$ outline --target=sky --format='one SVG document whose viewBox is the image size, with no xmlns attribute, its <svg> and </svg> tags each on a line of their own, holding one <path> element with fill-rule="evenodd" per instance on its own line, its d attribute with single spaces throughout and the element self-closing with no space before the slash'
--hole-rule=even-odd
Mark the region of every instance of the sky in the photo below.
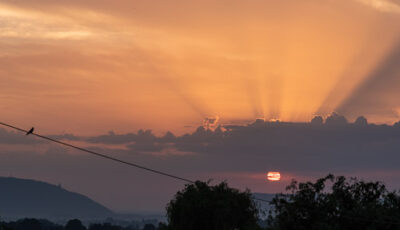
<svg viewBox="0 0 400 230">
<path fill-rule="evenodd" d="M 247 187 L 257 192 L 281 192 L 291 178 L 304 179 L 321 177 L 331 172 L 383 180 L 394 188 L 399 188 L 396 150 L 400 147 L 397 143 L 400 104 L 400 0 L 292 0 L 272 1 L 248 0 L 194 1 L 172 0 L 159 1 L 61 0 L 2 0 L 0 6 L 0 121 L 28 129 L 33 126 L 38 133 L 49 135 L 149 166 L 191 178 L 225 180 L 240 188 Z M 182 183 L 128 168 L 15 133 L 0 129 L 0 175 L 38 179 L 57 184 L 61 183 L 65 188 L 85 194 L 115 210 L 138 211 L 152 211 L 161 209 L 177 190 L 183 187 Z M 266 171 L 282 171 L 282 182 L 265 182 Z M 323 123 L 319 124 L 317 119 L 310 123 L 315 116 L 321 116 Z"/>
</svg>

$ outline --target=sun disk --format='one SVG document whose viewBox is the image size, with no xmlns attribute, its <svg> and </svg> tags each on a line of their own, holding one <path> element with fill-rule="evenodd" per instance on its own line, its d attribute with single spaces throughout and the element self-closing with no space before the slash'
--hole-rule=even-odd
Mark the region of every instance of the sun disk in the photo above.
<svg viewBox="0 0 400 230">
<path fill-rule="evenodd" d="M 279 181 L 281 178 L 280 172 L 268 172 L 267 177 L 268 180 L 271 181 Z"/>
</svg>

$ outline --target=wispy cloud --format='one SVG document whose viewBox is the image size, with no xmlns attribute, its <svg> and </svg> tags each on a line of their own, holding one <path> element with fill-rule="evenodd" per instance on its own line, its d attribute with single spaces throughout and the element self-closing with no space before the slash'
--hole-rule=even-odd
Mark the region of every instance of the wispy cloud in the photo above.
<svg viewBox="0 0 400 230">
<path fill-rule="evenodd" d="M 355 0 L 357 1 L 364 4 L 374 8 L 378 10 L 383 12 L 400 13 L 400 5 L 397 4 L 393 2 L 386 0 Z"/>
<path fill-rule="evenodd" d="M 18 11 L 0 4 L 0 39 L 10 38 L 31 39 L 80 39 L 87 38 L 94 33 L 81 26 L 60 26 L 59 24 L 63 20 L 60 18 L 50 17 L 44 18 L 44 16 L 31 11 Z"/>
</svg>

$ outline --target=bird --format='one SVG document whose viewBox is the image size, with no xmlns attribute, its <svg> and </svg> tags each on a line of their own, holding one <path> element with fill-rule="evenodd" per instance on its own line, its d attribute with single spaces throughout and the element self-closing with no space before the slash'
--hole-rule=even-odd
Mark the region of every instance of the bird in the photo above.
<svg viewBox="0 0 400 230">
<path fill-rule="evenodd" d="M 32 134 L 34 130 L 34 127 L 33 127 L 25 134 L 27 135 Z"/>
</svg>

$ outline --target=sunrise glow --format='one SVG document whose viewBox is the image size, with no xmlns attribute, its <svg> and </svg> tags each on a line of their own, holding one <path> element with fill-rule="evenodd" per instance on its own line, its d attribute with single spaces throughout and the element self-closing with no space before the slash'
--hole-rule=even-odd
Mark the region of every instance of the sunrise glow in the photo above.
<svg viewBox="0 0 400 230">
<path fill-rule="evenodd" d="M 156 6 L 145 1 L 121 1 L 110 6 L 105 2 L 92 6 L 85 3 L 72 3 L 47 4 L 28 2 L 23 6 L 11 1 L 0 4 L 0 19 L 3 25 L 0 31 L 1 67 L 0 77 L 11 79 L 5 83 L 0 103 L 10 109 L 3 111 L 3 118 L 23 122 L 27 112 L 35 122 L 48 130 L 56 130 L 60 118 L 69 132 L 99 133 L 111 127 L 123 131 L 145 127 L 159 132 L 172 131 L 181 133 L 189 131 L 186 127 L 201 125 L 205 118 L 218 116 L 218 124 L 245 123 L 260 117 L 284 121 L 308 121 L 316 114 L 327 115 L 338 108 L 351 118 L 368 107 L 361 107 L 352 112 L 341 106 L 352 93 L 382 61 L 396 44 L 400 29 L 397 11 L 398 6 L 384 1 L 311 1 L 306 4 L 294 4 L 289 1 L 242 1 L 237 3 L 205 1 L 195 3 L 172 0 L 159 2 Z M 393 118 L 382 112 L 368 110 L 369 121 L 394 122 Z M 398 102 L 394 98 L 377 98 L 390 106 Z M 17 106 L 15 100 L 28 101 L 27 105 Z M 378 43 L 375 34 L 380 34 Z M 130 9 L 137 13 L 127 13 Z"/>
<path fill-rule="evenodd" d="M 268 172 L 267 177 L 268 180 L 271 181 L 279 181 L 281 178 L 280 172 Z"/>
<path fill-rule="evenodd" d="M 128 0 L 0 0 L 0 112 L 0 166 L 0 176 L 14 176 L 51 182 L 92 197 L 114 210 L 140 209 L 150 213 L 149 205 L 165 211 L 165 205 L 184 184 L 152 173 L 158 171 L 191 181 L 227 181 L 234 187 L 265 193 L 283 192 L 292 178 L 300 181 L 333 173 L 351 173 L 383 179 L 400 188 L 399 156 L 400 140 L 400 0 L 263 0 L 164 0 L 160 1 Z M 33 133 L 46 136 L 153 169 L 141 172 L 108 162 L 93 160 L 85 152 L 53 145 L 33 135 L 17 134 L 6 123 L 24 130 L 35 128 Z"/>
</svg>

